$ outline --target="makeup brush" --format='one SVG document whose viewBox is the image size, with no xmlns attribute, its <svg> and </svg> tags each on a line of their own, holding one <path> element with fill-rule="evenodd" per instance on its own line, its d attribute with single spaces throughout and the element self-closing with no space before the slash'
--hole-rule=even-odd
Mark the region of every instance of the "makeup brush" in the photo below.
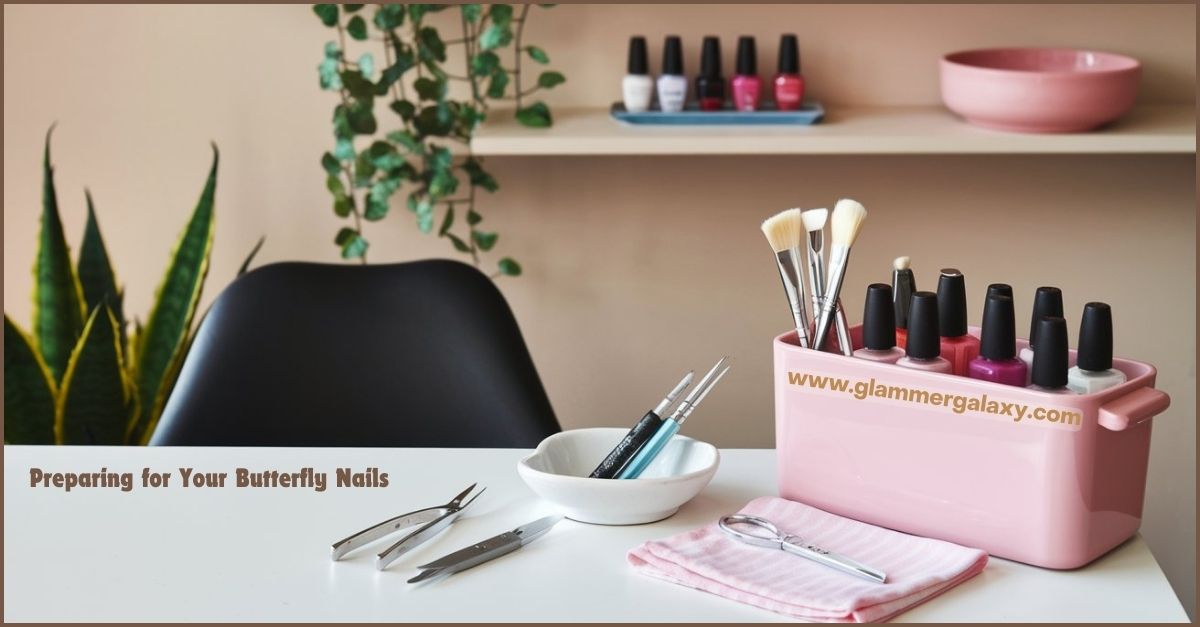
<svg viewBox="0 0 1200 627">
<path fill-rule="evenodd" d="M 813 339 L 812 347 L 818 350 L 822 349 L 836 314 L 836 306 L 846 271 L 851 248 L 859 233 L 867 214 L 865 207 L 856 201 L 849 199 L 840 199 L 836 205 L 832 214 L 831 227 L 832 244 L 828 280 Z"/>
<path fill-rule="evenodd" d="M 809 325 L 806 311 L 805 294 L 800 247 L 803 227 L 800 209 L 789 209 L 780 212 L 763 222 L 761 228 L 776 255 L 777 265 L 791 310 L 800 346 L 809 347 Z"/>
<path fill-rule="evenodd" d="M 676 399 L 692 382 L 694 373 L 689 371 L 682 379 L 662 400 L 656 407 L 645 414 L 588 477 L 593 478 L 612 479 L 662 426 L 664 413 L 673 405 Z"/>
<path fill-rule="evenodd" d="M 824 208 L 803 211 L 801 216 L 804 227 L 808 235 L 808 247 L 809 275 L 814 315 L 819 313 L 825 290 L 824 237 L 824 227 L 828 217 L 828 210 Z M 844 355 L 851 356 L 853 352 L 848 323 L 840 299 L 838 299 L 835 319 L 839 348 Z"/>
</svg>

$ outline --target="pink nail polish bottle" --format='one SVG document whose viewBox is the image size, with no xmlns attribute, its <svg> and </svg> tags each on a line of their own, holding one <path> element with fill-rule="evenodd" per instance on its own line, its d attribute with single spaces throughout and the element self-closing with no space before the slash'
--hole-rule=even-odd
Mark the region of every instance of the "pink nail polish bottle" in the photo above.
<svg viewBox="0 0 1200 627">
<path fill-rule="evenodd" d="M 860 359 L 886 363 L 895 363 L 904 357 L 904 351 L 896 347 L 896 335 L 895 318 L 891 287 L 887 284 L 877 283 L 868 286 L 863 319 L 863 347 L 853 352 L 853 356 Z"/>
<path fill-rule="evenodd" d="M 739 38 L 736 62 L 736 74 L 732 79 L 731 84 L 734 106 L 738 111 L 756 111 L 759 107 L 761 88 L 761 81 L 757 74 L 756 49 L 754 37 L 748 36 L 743 36 Z"/>
<path fill-rule="evenodd" d="M 793 34 L 788 34 L 781 37 L 779 51 L 778 70 L 773 80 L 773 91 L 776 109 L 782 111 L 792 111 L 800 108 L 805 89 L 805 81 L 800 72 L 800 65 L 797 36 Z"/>
<path fill-rule="evenodd" d="M 958 269 L 948 268 L 942 270 L 937 289 L 938 313 L 941 341 L 940 351 L 942 356 L 952 363 L 954 375 L 967 376 L 968 365 L 979 353 L 980 344 L 979 339 L 967 333 L 967 309 L 964 276 Z"/>
<path fill-rule="evenodd" d="M 985 305 L 979 356 L 969 362 L 967 375 L 971 378 L 1021 387 L 1026 386 L 1027 368 L 1023 361 L 1016 358 L 1015 337 L 1015 316 L 1012 298 L 998 291 L 987 297 Z"/>
<path fill-rule="evenodd" d="M 941 373 L 952 374 L 952 367 L 950 362 L 940 356 L 940 345 L 937 295 L 927 291 L 917 291 L 912 296 L 909 315 L 908 338 L 906 345 L 906 356 L 897 361 L 896 365 L 907 368 Z"/>
</svg>

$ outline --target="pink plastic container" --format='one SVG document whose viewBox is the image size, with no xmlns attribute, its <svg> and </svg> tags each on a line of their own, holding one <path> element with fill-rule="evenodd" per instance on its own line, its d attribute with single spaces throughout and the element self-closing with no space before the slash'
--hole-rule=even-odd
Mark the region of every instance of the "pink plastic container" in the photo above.
<svg viewBox="0 0 1200 627">
<path fill-rule="evenodd" d="M 998 48 L 963 51 L 945 55 L 940 62 L 941 95 L 947 107 L 973 124 L 1006 131 L 1042 133 L 1080 132 L 1089 130 L 1117 119 L 1133 105 L 1140 76 L 1140 63 L 1131 57 L 1098 51 L 1054 48 Z"/>
<path fill-rule="evenodd" d="M 1091 395 L 1054 394 L 945 374 L 925 372 L 798 347 L 793 331 L 774 340 L 776 431 L 780 496 L 867 523 L 983 549 L 995 556 L 1055 569 L 1076 568 L 1096 559 L 1134 534 L 1140 526 L 1150 444 L 1151 418 L 1169 407 L 1169 396 L 1154 388 L 1156 370 L 1148 364 L 1116 358 L 1113 366 L 1128 375 L 1127 383 Z M 854 327 L 851 333 L 857 348 L 862 329 Z"/>
</svg>

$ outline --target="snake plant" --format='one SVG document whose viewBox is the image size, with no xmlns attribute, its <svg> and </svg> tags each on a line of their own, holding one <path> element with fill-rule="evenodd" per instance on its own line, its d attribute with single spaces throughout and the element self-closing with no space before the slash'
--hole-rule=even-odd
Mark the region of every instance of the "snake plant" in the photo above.
<svg viewBox="0 0 1200 627">
<path fill-rule="evenodd" d="M 6 315 L 4 319 L 4 442 L 15 444 L 145 444 L 151 436 L 191 342 L 192 324 L 208 269 L 214 233 L 214 198 L 218 161 L 217 147 L 213 145 L 213 161 L 199 200 L 174 249 L 145 325 L 135 324 L 134 334 L 127 336 L 122 290 L 116 279 L 99 227 L 91 195 L 87 194 L 87 219 L 78 259 L 73 265 L 60 216 L 50 156 L 50 135 L 48 131 L 44 153 L 41 225 L 34 271 L 35 280 L 32 334 L 26 334 Z"/>
</svg>

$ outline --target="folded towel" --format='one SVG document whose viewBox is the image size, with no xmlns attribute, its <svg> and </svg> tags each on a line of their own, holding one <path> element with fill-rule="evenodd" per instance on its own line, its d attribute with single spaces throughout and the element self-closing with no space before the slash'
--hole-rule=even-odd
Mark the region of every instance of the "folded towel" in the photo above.
<svg viewBox="0 0 1200 627">
<path fill-rule="evenodd" d="M 823 622 L 883 622 L 939 594 L 982 571 L 987 562 L 987 553 L 946 542 L 909 535 L 844 518 L 806 505 L 774 497 L 763 497 L 750 502 L 738 513 L 766 518 L 783 533 L 802 537 L 804 541 L 886 572 L 887 583 L 874 583 L 786 552 L 742 543 L 721 531 L 715 522 L 704 527 L 661 540 L 647 542 L 629 552 L 628 560 L 637 572 L 800 619 Z"/>
</svg>

